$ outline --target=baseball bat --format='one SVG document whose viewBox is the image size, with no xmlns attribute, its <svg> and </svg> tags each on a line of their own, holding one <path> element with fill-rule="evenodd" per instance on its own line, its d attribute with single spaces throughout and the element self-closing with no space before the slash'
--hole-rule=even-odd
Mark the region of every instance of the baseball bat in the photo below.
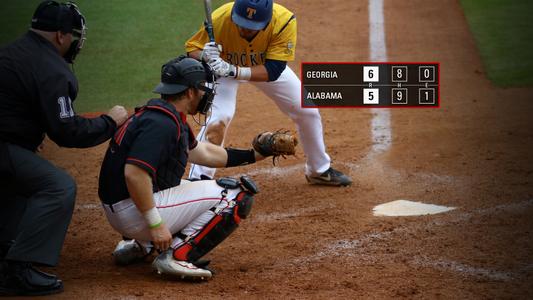
<svg viewBox="0 0 533 300">
<path fill-rule="evenodd" d="M 204 0 L 204 5 L 205 9 L 206 19 L 205 23 L 204 23 L 206 31 L 207 31 L 210 42 L 214 42 L 215 40 L 213 30 L 212 15 L 212 11 L 211 0 Z"/>
</svg>

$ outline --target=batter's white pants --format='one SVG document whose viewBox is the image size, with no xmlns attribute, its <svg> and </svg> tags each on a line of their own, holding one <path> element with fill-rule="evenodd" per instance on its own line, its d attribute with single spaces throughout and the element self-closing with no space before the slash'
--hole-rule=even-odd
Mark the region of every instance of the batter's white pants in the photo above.
<svg viewBox="0 0 533 300">
<path fill-rule="evenodd" d="M 180 232 L 186 236 L 193 235 L 204 227 L 215 215 L 211 208 L 215 207 L 223 212 L 229 212 L 234 205 L 231 200 L 235 199 L 237 195 L 241 190 L 240 188 L 228 190 L 226 198 L 222 197 L 223 188 L 218 185 L 214 180 L 207 180 L 191 182 L 183 179 L 179 186 L 164 190 L 154 194 L 154 201 L 164 222 L 168 228 L 172 235 Z M 147 249 L 151 248 L 151 238 L 149 228 L 141 214 L 131 199 L 126 199 L 112 205 L 103 204 L 106 216 L 111 226 L 123 236 L 137 240 L 142 245 Z M 175 237 L 172 244 L 173 249 L 179 246 L 184 242 L 180 238 Z"/>
<path fill-rule="evenodd" d="M 254 85 L 274 101 L 281 111 L 290 117 L 296 125 L 304 152 L 307 157 L 305 173 L 308 175 L 314 175 L 324 173 L 330 166 L 330 158 L 325 149 L 321 119 L 318 108 L 307 108 L 303 109 L 301 106 L 301 85 L 300 80 L 292 70 L 287 66 L 277 81 L 269 82 L 238 81 L 233 79 L 219 78 L 217 88 L 212 108 L 212 112 L 207 126 L 211 126 L 223 122 L 225 126 L 224 137 L 235 112 L 237 92 L 240 83 L 248 82 Z M 206 175 L 213 179 L 216 169 L 206 167 L 194 164 L 192 164 L 190 169 L 189 178 L 200 178 L 200 175 Z M 206 141 L 206 126 L 203 126 L 197 138 L 200 141 Z M 261 120 L 261 109 L 258 103 L 256 107 L 257 120 Z M 279 128 L 265 128 L 265 130 L 273 130 Z"/>
</svg>

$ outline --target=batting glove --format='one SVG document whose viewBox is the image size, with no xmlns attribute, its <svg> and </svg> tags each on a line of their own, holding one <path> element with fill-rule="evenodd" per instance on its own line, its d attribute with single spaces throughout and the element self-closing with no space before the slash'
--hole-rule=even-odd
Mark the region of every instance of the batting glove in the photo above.
<svg viewBox="0 0 533 300">
<path fill-rule="evenodd" d="M 222 50 L 222 47 L 214 42 L 209 42 L 204 45 L 204 48 L 201 53 L 200 58 L 202 60 L 205 62 L 209 62 L 209 61 L 218 57 L 220 57 L 220 54 Z"/>
<path fill-rule="evenodd" d="M 236 66 L 230 64 L 219 57 L 218 57 L 211 59 L 208 63 L 208 64 L 212 69 L 215 75 L 219 77 L 230 77 L 235 78 L 237 73 L 237 70 Z"/>
</svg>

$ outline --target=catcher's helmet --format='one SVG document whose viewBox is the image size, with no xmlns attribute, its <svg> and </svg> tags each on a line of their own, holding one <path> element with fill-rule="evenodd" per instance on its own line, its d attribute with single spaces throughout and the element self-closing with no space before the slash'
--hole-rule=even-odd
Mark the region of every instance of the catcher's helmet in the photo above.
<svg viewBox="0 0 533 300">
<path fill-rule="evenodd" d="M 173 95 L 181 93 L 191 87 L 204 91 L 205 93 L 199 104 L 198 111 L 203 114 L 207 112 L 211 106 L 214 95 L 215 79 L 214 75 L 208 65 L 192 58 L 183 55 L 171 60 L 163 65 L 161 71 L 161 81 L 155 88 L 153 92 L 158 94 L 167 95 Z"/>
<path fill-rule="evenodd" d="M 185 57 L 179 57 L 179 58 L 171 60 L 163 65 L 161 71 L 161 81 L 154 90 L 154 93 L 172 95 L 180 93 L 191 87 L 197 87 L 202 82 L 206 82 L 206 72 L 204 66 L 198 61 L 194 59 Z"/>
<path fill-rule="evenodd" d="M 231 17 L 233 22 L 239 26 L 251 30 L 263 30 L 268 24 L 271 21 L 273 8 L 273 0 L 236 0 L 233 7 Z"/>
</svg>

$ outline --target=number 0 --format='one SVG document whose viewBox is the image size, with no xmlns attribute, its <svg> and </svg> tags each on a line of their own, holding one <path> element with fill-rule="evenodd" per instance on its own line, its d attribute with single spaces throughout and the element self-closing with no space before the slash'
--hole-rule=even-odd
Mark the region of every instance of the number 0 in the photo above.
<svg viewBox="0 0 533 300">
<path fill-rule="evenodd" d="M 429 78 L 430 76 L 430 70 L 428 69 L 424 69 L 424 76 L 425 78 Z"/>
</svg>

